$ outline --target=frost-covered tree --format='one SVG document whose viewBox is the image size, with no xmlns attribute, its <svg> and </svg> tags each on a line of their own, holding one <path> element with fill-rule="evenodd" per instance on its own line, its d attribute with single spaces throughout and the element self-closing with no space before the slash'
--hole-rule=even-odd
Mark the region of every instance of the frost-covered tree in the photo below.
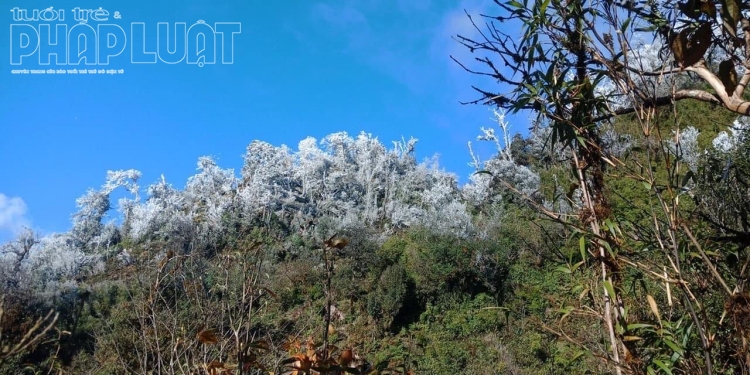
<svg viewBox="0 0 750 375">
<path fill-rule="evenodd" d="M 712 142 L 713 147 L 720 152 L 727 153 L 737 148 L 741 139 L 745 135 L 747 130 L 750 126 L 750 117 L 746 116 L 739 116 L 732 124 L 727 131 L 721 131 Z"/>
<path fill-rule="evenodd" d="M 102 233 L 104 226 L 102 220 L 111 207 L 110 198 L 110 194 L 116 189 L 120 187 L 124 187 L 135 196 L 136 201 L 138 198 L 138 189 L 137 180 L 142 176 L 138 170 L 129 170 L 108 171 L 105 184 L 98 190 L 91 189 L 83 196 L 77 199 L 77 204 L 80 210 L 73 215 L 73 226 L 71 233 L 77 247 L 88 250 L 92 250 L 93 245 L 111 242 L 110 239 L 99 237 Z M 113 236 L 116 234 L 110 230 L 103 234 Z"/>
<path fill-rule="evenodd" d="M 395 143 L 394 148 L 389 150 L 376 138 L 363 132 L 352 138 L 345 131 L 327 135 L 319 142 L 311 137 L 300 142 L 295 153 L 283 146 L 278 148 L 266 143 L 255 142 L 249 146 L 240 189 L 241 199 L 248 204 L 255 204 L 278 215 L 289 215 L 293 224 L 300 226 L 324 216 L 333 218 L 341 228 L 362 225 L 384 225 L 396 228 L 413 225 L 428 225 L 439 222 L 453 223 L 456 232 L 466 233 L 469 221 L 458 190 L 455 177 L 442 172 L 437 168 L 417 163 L 413 156 L 416 139 Z M 432 207 L 438 196 L 442 197 L 440 203 Z M 452 191 L 440 185 L 453 186 Z"/>
<path fill-rule="evenodd" d="M 100 234 L 103 226 L 102 220 L 105 215 L 110 209 L 109 193 L 104 191 L 99 191 L 91 189 L 83 196 L 78 198 L 76 202 L 79 210 L 73 217 L 73 227 L 71 232 L 76 240 L 77 245 L 83 248 L 87 246 L 93 238 Z"/>
<path fill-rule="evenodd" d="M 125 222 L 128 228 L 126 235 L 137 241 L 142 241 L 162 239 L 188 238 L 192 233 L 192 221 L 188 213 L 183 193 L 170 186 L 162 174 L 161 180 L 147 188 L 148 199 L 144 202 L 134 205 L 129 209 L 127 218 Z"/>
<path fill-rule="evenodd" d="M 466 205 L 463 201 L 454 175 L 432 169 L 429 173 L 428 187 L 421 192 L 422 210 L 424 211 L 420 225 L 442 233 L 449 233 L 460 236 L 467 236 L 472 233 L 471 217 L 467 209 Z"/>
<path fill-rule="evenodd" d="M 42 238 L 37 246 L 33 250 L 29 260 L 29 269 L 33 271 L 30 276 L 35 289 L 41 291 L 42 295 L 52 296 L 57 295 L 67 289 L 75 286 L 76 280 L 103 271 L 103 265 L 100 255 L 88 254 L 78 247 L 75 239 L 68 233 L 46 235 Z"/>
<path fill-rule="evenodd" d="M 234 199 L 238 182 L 233 170 L 219 168 L 215 161 L 209 157 L 201 157 L 198 162 L 199 173 L 189 178 L 184 193 L 184 203 L 189 210 L 188 215 L 192 217 L 198 239 L 202 244 L 215 243 L 222 229 L 222 218 L 226 210 L 230 208 Z"/>
<path fill-rule="evenodd" d="M 718 243 L 731 243 L 746 249 L 750 244 L 750 179 L 750 134 L 748 130 L 748 117 L 742 116 L 735 120 L 729 131 L 720 133 L 713 141 L 714 149 L 702 160 L 695 185 L 691 185 L 690 193 L 695 197 L 700 209 L 700 215 L 716 229 L 717 235 L 711 238 Z"/>
<path fill-rule="evenodd" d="M 242 171 L 242 180 L 238 188 L 238 193 L 244 210 L 250 215 L 264 214 L 265 218 L 269 218 L 269 214 L 282 211 L 285 205 L 290 199 L 289 193 L 294 185 L 293 172 L 294 158 L 287 146 L 275 147 L 267 142 L 253 141 L 248 147 L 244 158 L 245 162 Z"/>
<path fill-rule="evenodd" d="M 540 180 L 539 175 L 528 167 L 517 163 L 514 158 L 511 151 L 512 141 L 510 134 L 510 125 L 506 119 L 504 111 L 493 110 L 494 119 L 501 131 L 501 137 L 496 134 L 494 128 L 481 128 L 482 133 L 476 140 L 493 142 L 496 147 L 497 154 L 492 158 L 482 163 L 471 148 L 471 142 L 469 148 L 472 159 L 471 165 L 480 172 L 471 176 L 470 181 L 463 189 L 464 196 L 473 204 L 478 206 L 484 203 L 498 203 L 506 192 L 508 197 L 514 195 L 506 189 L 507 184 L 527 197 L 532 197 L 539 190 Z M 498 181 L 503 182 L 498 185 Z"/>
<path fill-rule="evenodd" d="M 387 171 L 387 151 L 384 145 L 374 138 L 369 134 L 361 133 L 354 142 L 354 162 L 356 165 L 356 171 L 354 175 L 355 180 L 362 189 L 363 196 L 361 206 L 363 220 L 369 223 L 375 222 L 380 215 L 382 201 L 384 193 L 383 188 Z"/>
<path fill-rule="evenodd" d="M 38 234 L 30 229 L 26 228 L 12 241 L 0 246 L 0 256 L 2 256 L 3 265 L 8 267 L 3 267 L 3 280 L 8 284 L 12 284 L 17 285 L 21 272 L 22 267 L 29 257 L 31 251 L 40 241 Z"/>
<path fill-rule="evenodd" d="M 683 162 L 688 168 L 694 172 L 696 172 L 701 154 L 698 144 L 698 137 L 700 133 L 696 128 L 689 126 L 682 130 L 673 132 L 673 139 L 669 140 L 667 146 L 669 152 Z"/>
<path fill-rule="evenodd" d="M 394 143 L 393 149 L 387 149 L 377 138 L 363 132 L 352 138 L 345 131 L 328 135 L 319 141 L 310 137 L 301 141 L 296 152 L 285 146 L 276 147 L 266 142 L 254 141 L 247 147 L 240 179 L 236 177 L 233 170 L 223 169 L 210 157 L 201 157 L 198 162 L 198 173 L 188 179 L 185 189 L 181 191 L 174 188 L 163 179 L 147 188 L 147 200 L 139 201 L 136 182 L 140 175 L 137 171 L 109 172 L 107 182 L 98 190 L 91 190 L 78 201 L 80 209 L 74 216 L 73 238 L 77 247 L 103 249 L 114 246 L 123 236 L 137 242 L 160 241 L 201 247 L 219 245 L 226 234 L 262 222 L 268 223 L 274 217 L 290 227 L 304 228 L 321 217 L 330 217 L 338 227 L 374 226 L 394 229 L 409 226 L 423 226 L 464 235 L 470 232 L 470 220 L 455 177 L 440 170 L 435 160 L 418 164 L 414 157 L 415 139 Z M 110 209 L 109 196 L 117 187 L 126 187 L 134 197 L 121 199 L 122 227 L 111 223 L 104 225 L 102 220 Z"/>
</svg>

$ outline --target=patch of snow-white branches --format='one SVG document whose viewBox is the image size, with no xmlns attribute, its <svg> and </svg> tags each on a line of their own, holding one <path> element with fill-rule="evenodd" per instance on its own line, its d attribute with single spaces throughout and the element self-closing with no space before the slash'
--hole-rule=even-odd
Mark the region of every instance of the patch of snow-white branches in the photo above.
<svg viewBox="0 0 750 375">
<path fill-rule="evenodd" d="M 494 183 L 500 181 L 510 185 L 526 197 L 530 197 L 536 193 L 539 188 L 540 182 L 540 176 L 526 166 L 518 164 L 515 160 L 511 152 L 512 139 L 510 135 L 510 125 L 506 119 L 505 112 L 493 109 L 494 120 L 499 128 L 500 137 L 494 128 L 480 128 L 482 134 L 478 136 L 476 140 L 493 142 L 496 147 L 497 154 L 489 160 L 482 162 L 473 151 L 470 142 L 469 147 L 472 159 L 471 165 L 479 172 L 470 176 L 470 182 L 464 186 L 463 193 L 467 200 L 476 206 L 482 203 L 495 203 L 500 201 L 504 194 L 516 194 L 503 187 L 506 185 Z"/>
</svg>

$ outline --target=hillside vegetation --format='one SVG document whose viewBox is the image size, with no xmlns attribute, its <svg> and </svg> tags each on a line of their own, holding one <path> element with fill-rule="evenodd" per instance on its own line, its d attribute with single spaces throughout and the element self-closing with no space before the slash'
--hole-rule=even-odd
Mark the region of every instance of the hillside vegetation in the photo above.
<svg viewBox="0 0 750 375">
<path fill-rule="evenodd" d="M 481 168 L 514 183 L 513 193 L 484 173 L 474 174 L 468 184 L 458 188 L 455 177 L 412 157 L 415 141 L 397 143 L 390 150 L 370 135 L 332 134 L 321 141 L 307 138 L 294 150 L 257 141 L 249 144 L 241 176 L 220 168 L 210 157 L 198 160 L 198 173 L 188 179 L 184 189 L 176 189 L 163 179 L 147 187 L 147 197 L 138 197 L 138 171 L 110 171 L 103 186 L 80 197 L 71 231 L 40 238 L 30 231 L 3 247 L 2 277 L 4 298 L 2 324 L 4 346 L 30 341 L 18 351 L 6 353 L 2 367 L 5 374 L 52 370 L 67 373 L 188 373 L 235 368 L 242 359 L 246 372 L 283 369 L 285 360 L 324 343 L 328 296 L 332 302 L 328 343 L 338 351 L 352 350 L 360 364 L 431 374 L 558 373 L 600 373 L 600 363 L 582 345 L 601 345 L 595 316 L 583 307 L 594 286 L 585 284 L 585 270 L 576 232 L 539 214 L 536 206 L 575 216 L 576 193 L 567 189 L 565 151 L 545 148 L 548 132 L 542 127 L 528 138 L 515 137 Z M 685 194 L 686 205 L 692 219 L 701 221 L 701 215 L 723 215 L 710 209 L 729 199 L 748 199 L 741 191 L 731 196 L 748 171 L 747 140 L 730 131 L 715 137 L 717 147 L 700 148 L 698 128 L 686 128 L 683 147 L 692 151 L 680 159 L 696 160 L 696 169 L 710 181 L 694 183 L 692 190 L 721 189 L 725 193 Z M 653 196 L 643 184 L 636 184 L 614 172 L 608 176 L 615 208 L 627 222 L 630 261 L 658 264 L 665 261 L 645 246 L 651 239 L 639 237 L 639 226 L 648 226 Z M 710 256 L 728 272 L 743 272 L 744 247 L 707 238 L 720 234 L 706 226 L 701 235 L 714 246 Z M 646 304 L 646 294 L 665 302 L 666 285 L 644 278 L 644 271 L 623 273 L 632 303 Z M 690 356 L 691 323 L 663 317 L 675 336 L 675 353 Z M 627 133 L 611 130 L 611 149 L 637 159 L 643 152 Z M 709 280 L 699 280 L 699 294 L 720 315 L 725 301 L 712 291 L 719 286 Z M 133 193 L 118 203 L 119 223 L 101 221 L 110 210 L 110 195 L 118 188 Z M 710 169 L 733 157 L 732 177 L 717 187 Z M 637 318 L 644 324 L 659 324 L 643 305 Z M 41 317 L 34 342 L 24 336 Z M 485 128 L 481 138 L 495 141 L 495 131 Z M 498 133 L 509 126 L 498 112 Z M 733 344 L 726 342 L 725 355 L 731 359 Z M 562 330 L 576 335 L 574 340 L 564 340 Z M 700 268 L 700 259 L 688 255 L 687 259 Z M 665 303 L 663 314 L 674 314 Z"/>
<path fill-rule="evenodd" d="M 499 16 L 490 17 L 481 38 L 457 37 L 487 70 L 465 69 L 491 78 L 492 91 L 477 88 L 479 103 L 493 106 L 498 126 L 480 129 L 478 140 L 496 144 L 497 154 L 483 162 L 468 147 L 467 158 L 477 170 L 462 187 L 433 160 L 418 162 L 414 157 L 415 140 L 396 142 L 389 148 L 370 134 L 334 133 L 321 140 L 306 138 L 294 149 L 254 140 L 247 148 L 242 171 L 224 170 L 210 157 L 198 159 L 198 172 L 179 189 L 162 178 L 141 190 L 138 170 L 109 171 L 102 186 L 79 197 L 71 231 L 41 237 L 29 230 L 3 246 L 0 270 L 2 294 L 0 373 L 157 374 L 750 374 L 750 294 L 746 291 L 750 261 L 750 121 L 744 88 L 750 81 L 750 5 L 735 0 L 674 2 L 519 1 L 497 2 Z M 527 136 L 516 134 L 505 119 L 506 110 L 536 115 Z M 502 33 L 493 22 L 519 26 L 520 40 Z M 115 191 L 126 196 L 112 203 Z M 635 43 L 647 36 L 653 44 Z"/>
</svg>

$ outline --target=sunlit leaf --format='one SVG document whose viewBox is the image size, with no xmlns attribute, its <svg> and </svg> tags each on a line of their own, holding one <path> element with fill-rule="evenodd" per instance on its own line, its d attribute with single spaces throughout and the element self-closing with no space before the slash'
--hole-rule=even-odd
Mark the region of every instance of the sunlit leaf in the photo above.
<svg viewBox="0 0 750 375">
<path fill-rule="evenodd" d="M 624 336 L 623 339 L 623 341 L 628 342 L 633 341 L 637 341 L 642 340 L 642 338 L 638 336 Z"/>
<path fill-rule="evenodd" d="M 647 300 L 652 313 L 653 313 L 657 321 L 661 322 L 660 312 L 659 312 L 657 304 L 655 300 L 652 295 L 647 295 Z"/>
</svg>

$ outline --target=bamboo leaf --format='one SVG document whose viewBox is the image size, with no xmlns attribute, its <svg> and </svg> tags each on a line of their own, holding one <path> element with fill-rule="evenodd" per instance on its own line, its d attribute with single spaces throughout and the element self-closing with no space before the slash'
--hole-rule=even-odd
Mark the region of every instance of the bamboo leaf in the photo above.
<svg viewBox="0 0 750 375">
<path fill-rule="evenodd" d="M 583 236 L 581 236 L 579 240 L 579 247 L 582 261 L 585 261 L 586 259 L 586 244 L 585 237 Z"/>
<path fill-rule="evenodd" d="M 647 295 L 647 300 L 651 311 L 659 322 L 661 322 L 661 319 L 657 304 L 655 300 L 652 295 Z"/>
<path fill-rule="evenodd" d="M 632 323 L 634 324 L 629 324 L 627 327 L 628 331 L 632 331 L 637 329 L 646 328 L 654 328 L 654 326 L 650 324 L 640 323 Z"/>
<path fill-rule="evenodd" d="M 628 17 L 622 24 L 620 28 L 620 30 L 624 35 L 632 20 L 632 18 Z"/>
<path fill-rule="evenodd" d="M 634 341 L 642 340 L 642 338 L 638 336 L 624 336 L 623 339 L 623 341 L 627 342 Z"/>
<path fill-rule="evenodd" d="M 615 291 L 613 287 L 613 286 L 609 280 L 605 281 L 604 281 L 603 285 L 608 294 L 609 298 L 612 300 L 614 300 L 615 296 Z"/>
<path fill-rule="evenodd" d="M 684 351 L 684 349 L 680 347 L 674 342 L 668 338 L 664 338 L 663 340 L 666 345 L 670 347 L 673 351 L 681 356 L 683 355 Z"/>
<path fill-rule="evenodd" d="M 666 373 L 672 375 L 672 372 L 670 368 L 663 362 L 655 359 L 653 362 L 661 369 Z"/>
</svg>

